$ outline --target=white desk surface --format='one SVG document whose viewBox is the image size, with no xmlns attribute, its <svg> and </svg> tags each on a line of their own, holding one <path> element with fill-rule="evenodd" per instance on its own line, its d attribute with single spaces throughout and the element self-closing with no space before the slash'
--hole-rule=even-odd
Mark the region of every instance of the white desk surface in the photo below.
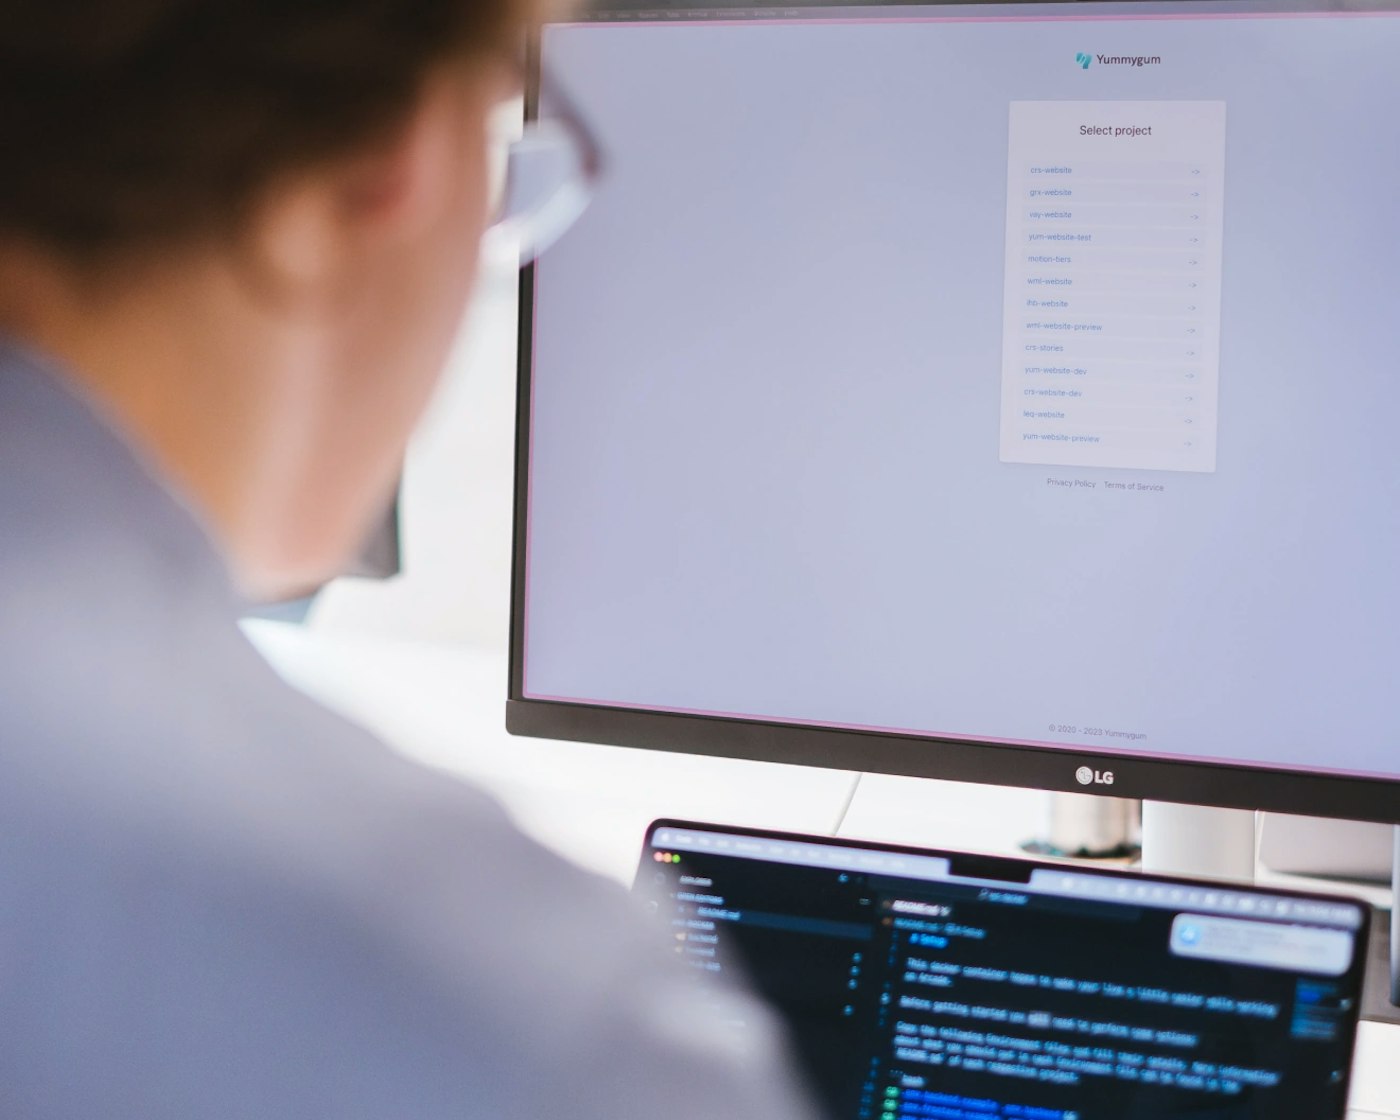
<svg viewBox="0 0 1400 1120">
<path fill-rule="evenodd" d="M 830 834 L 842 816 L 856 781 L 855 773 L 512 737 L 504 731 L 506 668 L 503 652 L 327 635 L 279 623 L 251 622 L 246 628 L 257 646 L 287 681 L 380 735 L 388 743 L 420 761 L 470 780 L 494 793 L 524 830 L 580 865 L 626 882 L 631 880 L 645 827 L 656 817 L 669 817 Z M 1048 814 L 1048 795 L 1032 791 L 866 775 L 841 832 L 877 840 L 915 842 L 989 852 L 1015 853 L 1018 842 L 1041 833 Z M 1348 1120 L 1400 1119 L 1400 1026 L 1362 1023 Z"/>
</svg>

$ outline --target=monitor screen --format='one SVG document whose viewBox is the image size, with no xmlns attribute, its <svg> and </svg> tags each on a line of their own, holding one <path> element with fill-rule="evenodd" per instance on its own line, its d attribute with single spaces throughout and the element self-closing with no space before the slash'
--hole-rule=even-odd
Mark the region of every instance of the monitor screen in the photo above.
<svg viewBox="0 0 1400 1120">
<path fill-rule="evenodd" d="M 1353 901 L 1002 859 L 904 850 L 678 822 L 657 822 L 650 832 L 635 883 L 666 927 L 678 957 L 716 982 L 735 972 L 769 1000 L 788 1028 L 794 1050 L 830 1120 L 1111 1120 L 1182 1117 L 1240 1120 L 1341 1120 L 1345 1107 L 1366 943 L 1367 910 Z"/>
<path fill-rule="evenodd" d="M 1125 793 L 1209 800 L 1206 784 L 1124 790 L 1133 762 L 1340 779 L 1337 800 L 1307 808 L 1387 820 L 1395 811 L 1400 752 L 1393 683 L 1400 665 L 1400 394 L 1397 289 L 1400 156 L 1400 5 L 1305 11 L 1248 3 L 1112 3 L 617 10 L 543 28 L 539 64 L 594 129 L 608 164 L 592 208 L 528 276 L 513 701 L 654 713 L 745 723 L 846 731 L 821 762 L 937 775 L 957 745 L 1000 745 L 1062 760 L 1067 786 L 1115 771 Z M 1288 785 L 1239 785 L 1233 803 L 1290 808 Z"/>
</svg>

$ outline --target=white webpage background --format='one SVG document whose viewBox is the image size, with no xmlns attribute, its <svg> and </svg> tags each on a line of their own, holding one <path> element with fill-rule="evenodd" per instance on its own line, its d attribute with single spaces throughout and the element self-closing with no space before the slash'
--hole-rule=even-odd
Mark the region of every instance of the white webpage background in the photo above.
<svg viewBox="0 0 1400 1120">
<path fill-rule="evenodd" d="M 1399 19 L 1283 18 L 716 26 L 573 25 L 546 29 L 542 57 L 596 125 L 612 170 L 593 207 L 537 271 L 525 695 L 1396 774 L 1395 671 L 1400 662 L 1400 452 L 1400 318 L 1394 305 L 1400 249 Z M 1054 100 L 1220 100 L 1228 107 L 1217 470 L 1208 474 L 1075 468 L 1085 482 L 1126 481 L 1143 490 L 1046 485 L 1061 469 L 998 461 L 1009 103 Z M 1162 56 L 1160 67 L 1078 67 L 1076 52 Z"/>
</svg>

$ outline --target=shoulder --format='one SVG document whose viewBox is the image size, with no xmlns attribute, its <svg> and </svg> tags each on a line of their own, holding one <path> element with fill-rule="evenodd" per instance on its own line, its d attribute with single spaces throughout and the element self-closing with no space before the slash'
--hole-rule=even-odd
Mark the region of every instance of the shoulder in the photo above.
<svg viewBox="0 0 1400 1120">
<path fill-rule="evenodd" d="M 23 1056 L 26 1073 L 0 1092 L 23 1115 L 43 1093 L 57 1093 L 80 1115 L 122 1085 L 150 1120 L 176 1115 L 505 1116 L 697 1116 L 728 1100 L 728 1115 L 786 1117 L 790 1106 L 772 1036 L 759 1029 L 737 1047 L 720 1024 L 725 1015 L 669 958 L 622 889 L 581 872 L 521 835 L 492 800 L 460 782 L 414 765 L 283 685 L 237 637 L 230 648 L 209 635 L 199 651 L 123 672 L 115 654 L 102 667 L 125 683 L 88 688 L 82 702 L 62 704 L 51 689 L 24 705 L 23 749 L 1 759 L 0 808 L 17 843 L 0 850 L 0 875 L 10 886 L 0 940 L 31 977 L 25 986 L 0 986 L 0 1049 Z M 761 1021 L 762 1013 L 734 994 L 730 1012 Z M 63 1082 L 64 1069 L 90 1073 Z"/>
<path fill-rule="evenodd" d="M 282 684 L 238 632 L 196 529 L 102 430 L 40 383 L 0 379 L 0 746 L 0 881 L 6 904 L 0 919 L 0 1115 L 170 1118 L 463 1116 L 612 1118 L 793 1115 L 771 1032 L 755 1029 L 736 1047 L 723 1018 L 764 1019 L 742 996 L 702 997 L 637 915 L 624 891 L 578 871 L 522 836 L 487 796 L 412 763 Z"/>
<path fill-rule="evenodd" d="M 705 995 L 676 963 L 622 889 L 576 869 L 523 836 L 484 794 L 398 757 L 371 738 L 249 667 L 211 682 L 189 673 L 176 697 L 147 689 L 139 702 L 32 705 L 23 757 L 0 755 L 0 810 L 12 841 L 0 849 L 7 912 L 0 920 L 0 981 L 0 1016 L 0 1048 L 14 1074 L 0 1089 L 0 1113 L 33 1117 L 96 1114 L 163 1120 L 185 1117 L 457 1117 L 696 1118 L 717 1115 L 785 1120 L 797 1114 L 784 1063 L 764 1012 L 739 994 Z M 114 1095 L 133 1102 L 127 1113 L 108 1109 Z M 729 1028 L 736 1019 L 751 1025 L 739 1040 Z M 35 1107 L 46 1099 L 63 1105 L 50 1114 Z"/>
</svg>

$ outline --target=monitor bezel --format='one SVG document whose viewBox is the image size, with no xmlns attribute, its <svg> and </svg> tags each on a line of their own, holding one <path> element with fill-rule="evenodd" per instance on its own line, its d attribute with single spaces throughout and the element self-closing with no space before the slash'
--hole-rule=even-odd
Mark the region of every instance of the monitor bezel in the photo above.
<svg viewBox="0 0 1400 1120">
<path fill-rule="evenodd" d="M 1267 766 L 1103 752 L 1077 747 L 1040 747 L 928 735 L 843 729 L 762 719 L 676 713 L 604 704 L 527 698 L 524 691 L 525 605 L 533 359 L 535 270 L 531 263 L 522 268 L 519 281 L 515 469 L 511 573 L 511 606 L 506 730 L 513 735 L 853 771 L 1237 809 L 1260 810 L 1400 825 L 1400 777 L 1362 776 Z M 526 45 L 524 107 L 527 121 L 536 117 L 539 80 L 539 30 Z M 607 10 L 692 9 L 667 0 L 608 0 Z M 879 0 L 878 7 L 967 4 L 968 0 Z M 818 9 L 859 4 L 862 0 L 805 0 L 784 8 Z M 708 8 L 746 8 L 743 0 L 709 0 Z M 1335 1 L 1307 5 L 1310 10 L 1347 10 Z M 1175 0 L 1173 7 L 1200 7 L 1210 0 Z M 1056 0 L 1011 0 L 1015 4 L 1036 8 Z M 1126 2 L 1160 7 L 1160 0 L 1116 0 L 1116 6 Z M 1087 785 L 1078 777 L 1086 768 L 1093 776 Z"/>
</svg>

